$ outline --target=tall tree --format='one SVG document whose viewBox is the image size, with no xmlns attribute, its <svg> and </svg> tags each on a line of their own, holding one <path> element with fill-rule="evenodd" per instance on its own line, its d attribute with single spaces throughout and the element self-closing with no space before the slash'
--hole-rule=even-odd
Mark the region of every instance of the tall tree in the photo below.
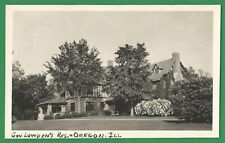
<svg viewBox="0 0 225 143">
<path fill-rule="evenodd" d="M 22 79 L 23 78 L 25 73 L 24 72 L 24 71 L 21 67 L 21 63 L 20 65 L 19 61 L 15 61 L 14 63 L 13 61 L 12 68 L 12 75 L 13 81 Z"/>
<path fill-rule="evenodd" d="M 31 75 L 25 76 L 24 70 L 21 67 L 18 61 L 14 63 L 13 62 L 12 69 L 12 101 L 13 115 L 17 117 L 19 119 L 33 119 L 35 114 L 37 110 L 36 106 L 39 102 L 41 98 L 45 98 L 48 94 L 47 89 L 46 87 L 47 83 L 45 79 L 45 75 L 41 75 L 39 74 L 35 75 Z"/>
<path fill-rule="evenodd" d="M 73 95 L 78 97 L 78 112 L 81 112 L 80 107 L 80 97 L 86 94 L 89 88 L 96 86 L 100 82 L 102 78 L 103 68 L 102 69 L 100 58 L 98 58 L 99 53 L 95 48 L 91 48 L 87 45 L 87 41 L 83 39 L 82 39 L 77 43 L 78 42 L 67 43 L 67 42 L 59 47 L 60 51 L 60 53 L 56 55 L 51 58 L 51 62 L 47 62 L 46 67 L 48 68 L 48 72 L 53 76 L 55 82 L 57 82 L 57 88 L 62 91 L 68 91 Z"/>
<path fill-rule="evenodd" d="M 47 87 L 46 75 L 44 74 L 35 74 L 31 75 L 28 75 L 26 78 L 26 80 L 28 88 L 26 91 L 27 94 L 31 96 L 33 101 L 32 101 L 35 105 L 39 103 L 41 99 L 45 99 L 46 98 L 50 95 L 49 94 Z"/>
<path fill-rule="evenodd" d="M 150 66 L 147 59 L 148 54 L 144 45 L 139 43 L 135 46 L 132 46 L 127 44 L 123 47 L 119 47 L 119 50 L 115 53 L 117 56 L 115 60 L 117 64 L 113 67 L 109 67 L 106 78 L 104 90 L 116 98 L 122 98 L 126 101 L 130 103 L 130 111 L 131 109 L 130 116 L 134 115 L 133 107 L 134 107 L 138 100 L 142 98 L 142 95 L 146 94 L 150 95 L 151 88 L 151 84 L 148 77 L 150 76 L 149 67 Z"/>
</svg>

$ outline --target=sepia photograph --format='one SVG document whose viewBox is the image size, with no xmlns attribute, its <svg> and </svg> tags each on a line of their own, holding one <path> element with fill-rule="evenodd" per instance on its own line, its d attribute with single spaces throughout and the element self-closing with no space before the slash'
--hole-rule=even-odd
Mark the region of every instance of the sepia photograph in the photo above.
<svg viewBox="0 0 225 143">
<path fill-rule="evenodd" d="M 72 138 L 78 137 L 83 138 L 88 136 L 102 138 L 112 137 L 119 138 L 196 137 L 219 137 L 219 101 L 220 47 L 220 6 L 216 5 L 161 5 L 154 6 L 149 5 L 141 6 L 133 5 L 83 6 L 79 5 L 37 6 L 11 5 L 6 7 L 6 92 L 5 133 L 7 138 L 14 138 L 23 133 L 23 138 L 30 137 L 37 138 L 39 133 L 65 133 L 65 137 Z M 58 134 L 51 138 L 60 138 Z"/>
</svg>

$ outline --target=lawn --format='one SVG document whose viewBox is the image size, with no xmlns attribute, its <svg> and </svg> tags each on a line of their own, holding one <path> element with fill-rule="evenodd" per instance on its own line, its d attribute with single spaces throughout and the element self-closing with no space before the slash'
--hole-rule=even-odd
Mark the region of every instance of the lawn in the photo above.
<svg viewBox="0 0 225 143">
<path fill-rule="evenodd" d="M 82 118 L 70 119 L 50 120 L 46 120 L 40 121 L 34 120 L 18 121 L 12 125 L 12 129 L 15 130 L 211 130 L 212 128 L 212 124 L 198 123 L 190 123 L 184 122 L 172 117 L 161 118 L 137 117 L 84 117 Z"/>
</svg>

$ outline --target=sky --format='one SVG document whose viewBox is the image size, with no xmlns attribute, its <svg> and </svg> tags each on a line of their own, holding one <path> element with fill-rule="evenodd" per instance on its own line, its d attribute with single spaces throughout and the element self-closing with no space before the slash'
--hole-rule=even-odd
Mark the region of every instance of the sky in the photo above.
<svg viewBox="0 0 225 143">
<path fill-rule="evenodd" d="M 77 41 L 83 38 L 87 40 L 89 46 L 97 48 L 100 52 L 99 56 L 102 60 L 103 66 L 107 66 L 107 60 L 115 60 L 115 52 L 117 51 L 118 47 L 127 44 L 135 45 L 137 43 L 144 43 L 150 55 L 148 57 L 150 63 L 153 63 L 171 58 L 173 52 L 179 52 L 182 63 L 187 67 L 191 66 L 196 69 L 201 69 L 206 72 L 212 74 L 212 65 L 213 26 L 213 13 L 209 12 L 183 12 L 175 11 L 165 12 L 141 11 L 137 12 L 131 11 L 66 11 L 54 11 L 56 12 L 48 11 L 16 11 L 13 16 L 13 61 L 19 61 L 26 74 L 34 74 L 46 71 L 44 64 L 51 59 L 52 55 L 59 53 L 59 46 L 67 42 Z"/>
</svg>

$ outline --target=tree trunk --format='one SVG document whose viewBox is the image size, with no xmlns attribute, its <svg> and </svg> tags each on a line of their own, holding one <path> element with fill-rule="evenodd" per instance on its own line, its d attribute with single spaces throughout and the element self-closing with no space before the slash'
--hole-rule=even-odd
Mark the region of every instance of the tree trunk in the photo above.
<svg viewBox="0 0 225 143">
<path fill-rule="evenodd" d="M 74 90 L 74 100 L 77 96 L 77 107 L 76 105 L 77 109 L 77 112 L 80 113 L 81 113 L 81 106 L 80 95 L 81 97 L 80 93 L 81 95 L 80 89 L 76 89 L 78 90 Z M 78 95 L 75 94 L 78 93 Z"/>
<path fill-rule="evenodd" d="M 134 107 L 132 105 L 131 109 L 130 116 L 134 116 Z"/>
<path fill-rule="evenodd" d="M 134 116 L 134 112 L 133 101 L 131 101 L 131 105 L 130 116 Z"/>
<path fill-rule="evenodd" d="M 78 113 L 81 113 L 81 106 L 80 95 L 78 95 L 77 100 L 78 107 L 77 105 L 78 109 L 78 111 L 77 109 Z"/>
</svg>

